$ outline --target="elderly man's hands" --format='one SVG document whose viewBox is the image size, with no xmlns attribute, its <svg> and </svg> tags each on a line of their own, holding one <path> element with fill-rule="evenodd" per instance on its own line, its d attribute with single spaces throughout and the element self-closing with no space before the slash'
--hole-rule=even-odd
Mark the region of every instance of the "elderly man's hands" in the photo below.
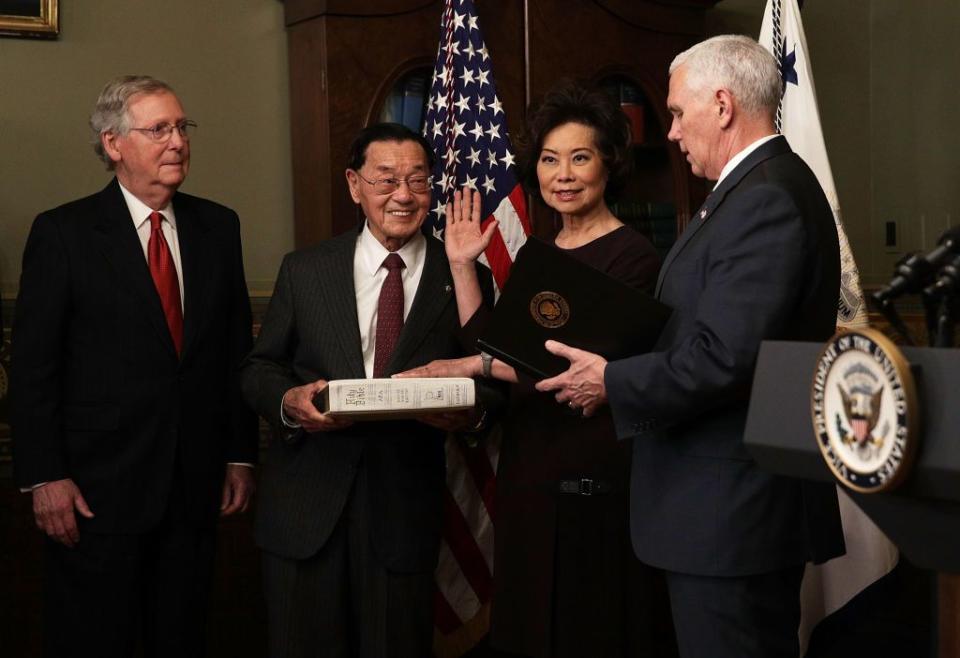
<svg viewBox="0 0 960 658">
<path fill-rule="evenodd" d="M 37 527 L 47 534 L 51 539 L 71 548 L 76 545 L 80 538 L 75 515 L 75 510 L 87 519 L 95 516 L 89 508 L 79 489 L 72 479 L 61 479 L 38 486 L 32 490 L 34 516 Z"/>
<path fill-rule="evenodd" d="M 313 382 L 289 389 L 284 395 L 282 405 L 284 413 L 288 420 L 300 425 L 306 432 L 316 432 L 333 431 L 343 429 L 351 425 L 352 421 L 320 413 L 313 401 L 314 397 L 327 387 L 327 380 L 320 379 Z"/>
<path fill-rule="evenodd" d="M 604 372 L 607 362 L 603 357 L 586 351 L 571 347 L 556 341 L 549 340 L 544 344 L 547 350 L 570 361 L 569 369 L 557 376 L 540 381 L 535 386 L 541 392 L 557 391 L 555 396 L 558 403 L 566 404 L 572 409 L 581 411 L 584 416 L 591 416 L 608 401 L 604 381 Z"/>
</svg>

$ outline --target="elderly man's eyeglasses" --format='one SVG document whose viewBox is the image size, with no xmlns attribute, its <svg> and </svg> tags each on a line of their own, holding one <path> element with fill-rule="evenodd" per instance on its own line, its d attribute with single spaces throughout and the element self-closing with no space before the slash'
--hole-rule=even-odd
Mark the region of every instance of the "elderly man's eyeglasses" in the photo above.
<svg viewBox="0 0 960 658">
<path fill-rule="evenodd" d="M 189 120 L 185 120 L 173 125 L 166 123 L 161 123 L 149 128 L 130 128 L 129 130 L 141 132 L 148 136 L 153 142 L 167 142 L 175 129 L 183 140 L 189 140 L 191 132 L 197 128 L 197 124 L 193 121 Z"/>
<path fill-rule="evenodd" d="M 372 180 L 367 179 L 358 172 L 354 171 L 358 177 L 365 182 L 373 186 L 374 192 L 379 195 L 388 195 L 397 191 L 402 183 L 406 184 L 411 193 L 424 193 L 428 191 L 432 183 L 432 177 L 420 175 L 413 176 L 405 178 L 399 178 L 389 177 Z"/>
</svg>

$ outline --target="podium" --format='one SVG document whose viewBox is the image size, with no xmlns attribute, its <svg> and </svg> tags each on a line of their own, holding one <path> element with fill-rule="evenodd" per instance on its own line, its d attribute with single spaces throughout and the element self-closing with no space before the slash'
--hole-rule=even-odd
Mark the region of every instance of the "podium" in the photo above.
<svg viewBox="0 0 960 658">
<path fill-rule="evenodd" d="M 852 499 L 887 535 L 910 562 L 919 567 L 940 572 L 940 647 L 942 656 L 947 645 L 955 646 L 959 643 L 954 626 L 957 618 L 956 577 L 945 574 L 960 574 L 960 349 L 901 347 L 903 354 L 909 362 L 916 382 L 920 407 L 920 441 L 912 468 L 903 484 L 891 492 L 864 494 L 847 490 Z M 748 449 L 761 466 L 773 472 L 809 480 L 836 481 L 819 451 L 811 419 L 811 385 L 822 344 L 765 340 L 761 347 L 756 367 L 744 440 Z"/>
</svg>

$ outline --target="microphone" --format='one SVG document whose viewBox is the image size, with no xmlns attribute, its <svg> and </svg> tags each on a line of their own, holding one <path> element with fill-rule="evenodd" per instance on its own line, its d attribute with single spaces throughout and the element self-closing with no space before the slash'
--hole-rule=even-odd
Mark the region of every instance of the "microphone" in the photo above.
<svg viewBox="0 0 960 658">
<path fill-rule="evenodd" d="M 954 294 L 960 287 L 960 255 L 957 255 L 940 269 L 934 283 L 926 287 L 923 291 L 924 296 L 931 298 Z"/>
<path fill-rule="evenodd" d="M 889 284 L 872 295 L 872 299 L 881 307 L 886 306 L 891 300 L 904 294 L 917 292 L 927 283 L 934 278 L 935 273 L 949 261 L 951 257 L 960 252 L 960 227 L 954 227 L 945 232 L 939 239 L 936 247 L 925 255 L 913 254 L 906 257 L 897 264 L 893 278 Z"/>
</svg>

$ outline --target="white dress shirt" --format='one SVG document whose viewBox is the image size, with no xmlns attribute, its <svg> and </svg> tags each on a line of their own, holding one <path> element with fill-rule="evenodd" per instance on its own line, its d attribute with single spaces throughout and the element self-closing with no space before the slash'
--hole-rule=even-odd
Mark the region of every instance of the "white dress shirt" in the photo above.
<svg viewBox="0 0 960 658">
<path fill-rule="evenodd" d="M 777 134 L 772 134 L 759 139 L 750 144 L 731 158 L 723 168 L 717 181 L 713 189 L 715 189 L 720 183 L 731 171 L 751 154 L 755 150 L 765 143 L 781 135 Z"/>
</svg>

